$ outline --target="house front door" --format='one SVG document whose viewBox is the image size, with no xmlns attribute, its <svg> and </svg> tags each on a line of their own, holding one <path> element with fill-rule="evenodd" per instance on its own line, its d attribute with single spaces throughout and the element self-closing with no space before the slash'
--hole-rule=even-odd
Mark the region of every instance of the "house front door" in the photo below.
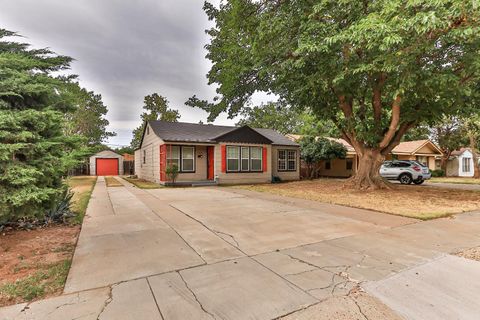
<svg viewBox="0 0 480 320">
<path fill-rule="evenodd" d="M 214 180 L 214 146 L 208 146 L 207 149 L 207 179 L 210 180 Z"/>
</svg>

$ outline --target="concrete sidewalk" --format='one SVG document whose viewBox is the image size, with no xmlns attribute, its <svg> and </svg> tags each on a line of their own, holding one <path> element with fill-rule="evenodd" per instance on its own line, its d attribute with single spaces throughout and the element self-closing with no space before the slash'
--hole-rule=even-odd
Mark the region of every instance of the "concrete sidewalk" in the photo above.
<svg viewBox="0 0 480 320">
<path fill-rule="evenodd" d="M 454 302 L 480 296 L 480 263 L 458 258 L 449 258 L 448 253 L 480 245 L 480 213 L 463 214 L 451 219 L 441 219 L 425 222 L 373 212 L 252 192 L 240 192 L 226 188 L 168 188 L 141 190 L 121 179 L 123 186 L 107 188 L 103 178 L 99 178 L 90 201 L 63 296 L 0 309 L 0 320 L 23 319 L 199 319 L 399 319 L 440 319 L 438 310 L 444 307 L 454 314 L 457 306 Z M 411 292 L 418 292 L 439 301 L 443 297 L 449 297 L 445 306 L 428 308 L 429 299 L 421 300 L 409 313 Z M 415 274 L 417 269 L 427 276 L 412 282 L 412 291 L 400 287 Z M 470 278 L 469 290 L 449 288 L 456 280 Z M 466 304 L 463 309 L 458 309 L 457 318 L 477 311 L 473 305 Z M 447 268 L 435 267 L 439 261 Z M 393 283 L 398 291 L 390 292 Z M 459 276 L 456 270 L 461 270 L 465 275 Z"/>
</svg>

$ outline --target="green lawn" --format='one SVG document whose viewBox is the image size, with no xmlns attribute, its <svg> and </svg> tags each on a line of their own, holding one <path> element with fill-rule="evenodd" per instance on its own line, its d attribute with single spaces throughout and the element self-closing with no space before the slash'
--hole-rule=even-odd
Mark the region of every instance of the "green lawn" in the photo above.
<svg viewBox="0 0 480 320">
<path fill-rule="evenodd" d="M 433 177 L 429 180 L 429 182 L 436 183 L 444 183 L 463 184 L 479 184 L 480 186 L 480 179 L 477 179 L 465 177 Z"/>
<path fill-rule="evenodd" d="M 73 204 L 72 208 L 76 215 L 75 222 L 81 224 L 87 208 L 96 180 L 96 176 L 79 176 L 77 177 L 72 177 L 68 178 L 67 182 L 71 189 L 74 193 L 73 200 Z"/>
<path fill-rule="evenodd" d="M 141 189 L 156 189 L 164 187 L 160 185 L 146 180 L 140 179 L 131 178 L 127 177 L 123 177 L 123 179 L 133 184 L 137 187 Z"/>
<path fill-rule="evenodd" d="M 20 298 L 24 301 L 30 301 L 34 299 L 58 292 L 62 290 L 64 286 L 69 270 L 71 263 L 71 259 L 68 259 L 54 263 L 38 266 L 35 273 L 25 278 L 16 281 L 12 283 L 7 283 L 1 286 L 0 287 L 0 296 L 5 296 L 11 299 Z"/>
</svg>

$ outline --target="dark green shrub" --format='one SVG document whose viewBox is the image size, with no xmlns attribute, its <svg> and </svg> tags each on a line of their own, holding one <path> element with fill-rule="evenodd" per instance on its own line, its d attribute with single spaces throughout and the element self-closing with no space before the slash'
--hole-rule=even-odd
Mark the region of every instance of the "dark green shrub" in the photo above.
<svg viewBox="0 0 480 320">
<path fill-rule="evenodd" d="M 438 170 L 433 170 L 431 171 L 432 177 L 444 177 L 445 175 L 445 174 L 444 170 L 440 169 L 436 169 Z"/>
<path fill-rule="evenodd" d="M 179 173 L 179 169 L 177 165 L 175 164 L 171 165 L 166 168 L 166 174 L 172 183 L 174 184 L 177 178 Z"/>
</svg>

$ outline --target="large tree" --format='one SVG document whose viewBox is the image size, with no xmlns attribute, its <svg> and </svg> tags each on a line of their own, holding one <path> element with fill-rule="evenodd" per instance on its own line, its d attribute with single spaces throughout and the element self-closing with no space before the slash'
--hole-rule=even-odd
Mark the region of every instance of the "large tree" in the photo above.
<svg viewBox="0 0 480 320">
<path fill-rule="evenodd" d="M 55 207 L 64 195 L 65 187 L 63 177 L 69 168 L 76 163 L 79 147 L 85 140 L 79 135 L 64 136 L 64 115 L 74 111 L 75 107 L 64 93 L 70 78 L 58 77 L 59 72 L 68 69 L 72 58 L 58 55 L 47 49 L 34 50 L 29 48 L 29 45 L 10 40 L 18 34 L 0 28 L 0 225 L 8 221 L 13 221 L 24 218 L 43 218 L 49 210 Z"/>
<path fill-rule="evenodd" d="M 143 109 L 146 110 L 141 115 L 142 124 L 138 127 L 132 131 L 133 136 L 132 140 L 130 144 L 133 149 L 140 147 L 141 139 L 145 123 L 149 121 L 156 120 L 160 120 L 172 122 L 177 122 L 180 117 L 179 111 L 174 109 L 170 109 L 168 100 L 164 97 L 154 92 L 153 94 L 145 96 Z"/>
<path fill-rule="evenodd" d="M 81 135 L 87 138 L 89 146 L 97 146 L 104 142 L 107 139 L 116 135 L 115 133 L 107 130 L 109 122 L 105 117 L 108 111 L 107 106 L 103 103 L 101 95 L 80 87 L 78 83 L 70 83 L 65 89 L 65 94 L 70 96 L 72 103 L 75 107 L 74 111 L 66 115 L 65 127 L 64 131 L 66 135 Z"/>
<path fill-rule="evenodd" d="M 233 117 L 247 104 L 254 93 L 260 91 L 276 94 L 289 105 L 299 108 L 310 108 L 321 118 L 332 119 L 339 129 L 343 138 L 354 147 L 360 159 L 358 171 L 351 181 L 357 188 L 379 188 L 388 186 L 378 173 L 384 159 L 401 140 L 406 132 L 424 119 L 437 119 L 462 107 L 463 97 L 479 94 L 471 88 L 480 79 L 480 12 L 475 1 L 456 0 L 434 1 L 427 0 L 407 1 L 396 0 L 362 1 L 356 0 L 280 1 L 232 0 L 222 2 L 219 9 L 206 2 L 204 8 L 209 18 L 216 23 L 208 32 L 212 40 L 206 47 L 213 65 L 208 75 L 209 83 L 217 85 L 218 96 L 212 102 L 193 97 L 186 104 L 209 110 L 211 120 L 225 110 Z"/>
</svg>

